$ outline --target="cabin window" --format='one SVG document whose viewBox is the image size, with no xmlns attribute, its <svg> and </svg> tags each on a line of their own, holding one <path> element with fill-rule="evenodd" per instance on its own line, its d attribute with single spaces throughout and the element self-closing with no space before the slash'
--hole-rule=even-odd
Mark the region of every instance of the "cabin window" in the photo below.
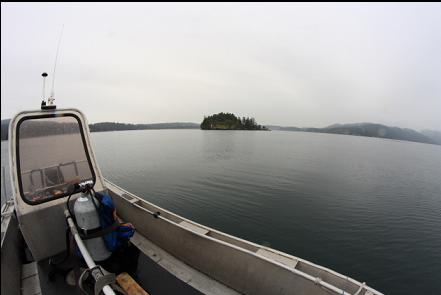
<svg viewBox="0 0 441 295">
<path fill-rule="evenodd" d="M 72 184 L 89 180 L 96 181 L 88 153 L 81 124 L 78 118 L 73 115 L 28 117 L 19 121 L 17 129 L 17 163 L 19 178 L 19 186 L 21 195 L 25 202 L 32 204 L 37 204 L 66 196 L 71 193 Z"/>
</svg>

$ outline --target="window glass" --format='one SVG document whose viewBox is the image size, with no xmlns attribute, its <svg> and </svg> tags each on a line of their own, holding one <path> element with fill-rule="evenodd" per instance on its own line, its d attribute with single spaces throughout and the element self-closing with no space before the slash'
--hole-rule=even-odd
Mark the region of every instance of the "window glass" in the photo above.
<svg viewBox="0 0 441 295">
<path fill-rule="evenodd" d="M 18 139 L 18 154 L 20 182 L 22 197 L 29 203 L 39 203 L 67 195 L 71 184 L 94 179 L 86 153 L 78 119 L 73 116 L 59 116 L 61 117 L 39 118 L 32 118 L 26 119 L 19 124 Z"/>
</svg>

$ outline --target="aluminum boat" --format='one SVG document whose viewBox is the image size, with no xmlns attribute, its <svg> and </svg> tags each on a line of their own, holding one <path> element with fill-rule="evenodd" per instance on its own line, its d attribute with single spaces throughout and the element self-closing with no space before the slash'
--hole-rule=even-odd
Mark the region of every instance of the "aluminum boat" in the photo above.
<svg viewBox="0 0 441 295">
<path fill-rule="evenodd" d="M 233 236 L 187 219 L 144 200 L 105 179 L 100 170 L 92 147 L 87 120 L 81 111 L 74 109 L 61 109 L 45 106 L 40 110 L 21 112 L 11 120 L 9 130 L 9 153 L 12 194 L 1 210 L 1 294 L 47 294 L 83 294 L 79 276 L 74 274 L 74 284 L 68 282 L 68 270 L 76 265 L 81 274 L 96 271 L 94 288 L 90 294 L 214 294 L 218 295 L 247 294 L 251 295 L 286 294 L 327 294 L 377 295 L 382 294 L 363 283 L 332 270 L 292 255 Z M 111 280 L 120 274 L 106 271 L 105 267 L 91 258 L 87 244 L 78 233 L 66 209 L 80 197 L 81 192 L 68 193 L 72 183 L 91 182 L 95 192 L 102 192 L 111 196 L 120 219 L 133 225 L 136 230 L 129 243 L 138 251 L 138 256 L 122 259 L 135 267 L 135 274 L 131 276 L 137 288 L 113 288 L 119 284 Z M 59 275 L 59 269 L 65 269 L 64 275 Z M 62 263 L 57 263 L 64 257 L 69 257 Z M 69 250 L 69 243 L 73 245 Z"/>
</svg>

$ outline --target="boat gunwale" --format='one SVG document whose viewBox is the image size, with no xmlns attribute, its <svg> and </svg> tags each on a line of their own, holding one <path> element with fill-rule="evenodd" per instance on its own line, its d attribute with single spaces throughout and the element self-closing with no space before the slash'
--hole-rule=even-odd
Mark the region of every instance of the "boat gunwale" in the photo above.
<svg viewBox="0 0 441 295">
<path fill-rule="evenodd" d="M 359 287 L 358 291 L 353 294 L 360 294 L 359 292 L 363 290 L 369 291 L 376 295 L 385 295 L 363 283 L 358 281 L 348 276 L 346 276 L 331 269 L 313 263 L 309 261 L 278 250 L 257 244 L 253 242 L 242 239 L 198 223 L 181 216 L 154 204 L 124 189 L 104 178 L 104 181 L 106 188 L 117 194 L 120 198 L 134 206 L 152 215 L 156 213 L 136 203 L 139 201 L 166 213 L 176 218 L 207 230 L 229 238 L 252 246 L 257 248 L 256 253 L 247 249 L 211 236 L 194 231 L 168 218 L 156 214 L 155 217 L 160 219 L 180 228 L 190 232 L 198 236 L 237 250 L 274 264 L 282 268 L 317 284 L 339 294 L 352 294 L 321 279 L 298 269 L 290 267 L 276 260 L 257 254 L 257 250 L 264 249 L 289 259 L 293 259 L 316 268 L 321 271 L 327 272 L 332 275 L 334 275 L 340 279 L 350 282 Z M 136 199 L 136 201 L 132 201 L 126 198 L 123 194 Z M 120 194 L 111 189 L 112 186 L 118 190 L 119 190 L 123 193 Z"/>
</svg>

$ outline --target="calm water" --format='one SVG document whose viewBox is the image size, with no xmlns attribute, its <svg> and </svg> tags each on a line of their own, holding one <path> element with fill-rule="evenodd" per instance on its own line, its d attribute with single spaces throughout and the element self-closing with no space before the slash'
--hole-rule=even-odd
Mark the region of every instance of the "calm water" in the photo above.
<svg viewBox="0 0 441 295">
<path fill-rule="evenodd" d="M 96 155 L 104 176 L 113 182 L 146 199 L 183 216 L 225 232 L 290 253 L 350 276 L 388 294 L 441 294 L 441 146 L 349 136 L 293 132 L 202 131 L 198 130 L 150 130 L 121 132 L 93 133 L 92 137 Z M 2 142 L 2 163 L 4 160 L 4 142 Z"/>
</svg>

